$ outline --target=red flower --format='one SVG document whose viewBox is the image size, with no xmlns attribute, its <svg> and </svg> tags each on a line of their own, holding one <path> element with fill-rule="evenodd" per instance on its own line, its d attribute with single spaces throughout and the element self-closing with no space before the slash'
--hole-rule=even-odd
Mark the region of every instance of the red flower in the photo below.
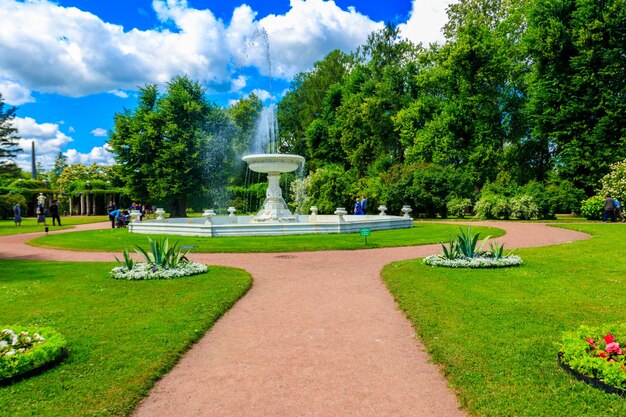
<svg viewBox="0 0 626 417">
<path fill-rule="evenodd" d="M 600 352 L 599 355 L 600 357 L 605 358 L 607 357 L 607 354 L 604 352 Z"/>
<path fill-rule="evenodd" d="M 604 339 L 607 344 L 612 343 L 615 341 L 614 336 L 611 334 L 607 334 L 604 338 Z"/>
<path fill-rule="evenodd" d="M 586 339 L 586 340 L 590 345 L 595 346 L 595 343 L 593 339 L 589 338 Z"/>
</svg>

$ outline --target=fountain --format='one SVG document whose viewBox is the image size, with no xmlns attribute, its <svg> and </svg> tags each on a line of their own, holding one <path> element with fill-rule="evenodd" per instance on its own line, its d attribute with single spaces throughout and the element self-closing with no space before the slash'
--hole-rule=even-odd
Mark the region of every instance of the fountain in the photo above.
<svg viewBox="0 0 626 417">
<path fill-rule="evenodd" d="M 408 211 L 404 210 L 405 216 L 386 215 L 386 206 L 379 206 L 380 215 L 351 215 L 342 207 L 337 208 L 333 215 L 321 215 L 315 206 L 311 207 L 311 215 L 295 215 L 291 213 L 283 199 L 280 184 L 280 174 L 296 171 L 306 160 L 300 155 L 280 154 L 277 149 L 278 137 L 278 127 L 276 117 L 276 105 L 272 104 L 263 109 L 260 115 L 254 140 L 250 150 L 254 153 L 241 158 L 247 163 L 250 171 L 267 174 L 268 182 L 266 198 L 260 211 L 254 216 L 235 216 L 235 207 L 228 208 L 229 216 L 216 216 L 213 210 L 205 210 L 201 218 L 184 218 L 162 219 L 163 209 L 157 210 L 157 220 L 133 222 L 129 225 L 129 232 L 148 234 L 164 234 L 213 237 L 222 236 L 245 236 L 264 235 L 358 233 L 361 229 L 378 230 L 406 228 L 412 227 L 413 221 L 408 215 Z M 269 44 L 267 33 L 263 30 L 259 32 L 265 42 L 270 78 L 270 96 L 271 94 L 271 62 L 269 54 Z"/>
</svg>

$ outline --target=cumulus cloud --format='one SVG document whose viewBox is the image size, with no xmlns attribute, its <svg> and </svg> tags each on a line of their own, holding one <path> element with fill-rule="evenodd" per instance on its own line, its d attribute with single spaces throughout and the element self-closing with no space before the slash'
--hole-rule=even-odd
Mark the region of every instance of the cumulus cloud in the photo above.
<svg viewBox="0 0 626 417">
<path fill-rule="evenodd" d="M 122 90 L 117 89 L 107 92 L 121 98 L 128 98 L 129 96 L 129 94 Z"/>
<path fill-rule="evenodd" d="M 59 153 L 73 141 L 73 138 L 60 131 L 59 123 L 38 123 L 35 119 L 28 117 L 16 117 L 13 121 L 13 125 L 18 129 L 20 138 L 19 146 L 24 151 L 17 155 L 16 162 L 23 170 L 30 171 L 31 165 L 31 151 L 32 143 L 35 142 L 36 161 L 42 164 L 45 169 L 51 169 L 54 165 L 55 160 Z M 89 153 L 81 153 L 74 149 L 70 149 L 62 153 L 67 156 L 69 163 L 82 163 L 88 165 L 94 163 L 110 165 L 114 163 L 113 156 L 109 151 L 108 144 L 101 147 L 94 147 Z"/>
<path fill-rule="evenodd" d="M 75 97 L 102 92 L 123 95 L 123 90 L 135 91 L 137 86 L 148 82 L 165 83 L 175 74 L 187 74 L 194 79 L 200 80 L 212 91 L 228 91 L 242 88 L 242 80 L 237 73 L 237 66 L 255 66 L 263 75 L 270 75 L 270 61 L 267 57 L 268 44 L 264 41 L 266 33 L 270 41 L 272 76 L 288 79 L 299 72 L 306 70 L 317 60 L 333 49 L 350 51 L 364 42 L 371 31 L 382 27 L 382 22 L 375 22 L 351 8 L 343 10 L 332 1 L 314 0 L 291 0 L 291 9 L 284 15 L 270 15 L 256 21 L 256 13 L 247 5 L 237 6 L 228 25 L 220 20 L 208 9 L 194 9 L 183 0 L 153 0 L 153 9 L 163 24 L 161 28 L 146 30 L 126 30 L 121 26 L 105 22 L 97 16 L 73 7 L 63 7 L 46 0 L 30 1 L 0 0 L 3 20 L 0 36 L 0 81 L 12 80 L 24 89 L 22 96 L 26 99 L 25 91 L 32 90 Z"/>
<path fill-rule="evenodd" d="M 115 162 L 109 148 L 107 144 L 100 147 L 95 147 L 88 153 L 81 153 L 74 149 L 70 149 L 66 152 L 64 154 L 67 158 L 69 164 L 80 163 L 86 165 L 90 165 L 94 163 L 106 165 L 113 165 Z"/>
<path fill-rule="evenodd" d="M 35 101 L 31 94 L 31 91 L 20 84 L 9 80 L 0 81 L 0 95 L 1 93 L 5 103 L 12 106 L 15 106 Z"/>
<path fill-rule="evenodd" d="M 273 96 L 268 91 L 261 89 L 255 89 L 251 92 L 254 93 L 262 102 L 269 99 L 273 99 Z"/>
<path fill-rule="evenodd" d="M 107 130 L 102 128 L 97 128 L 95 129 L 94 129 L 90 132 L 93 136 L 100 137 L 106 137 L 107 135 Z"/>
<path fill-rule="evenodd" d="M 73 139 L 60 131 L 58 123 L 38 123 L 35 119 L 28 117 L 16 117 L 13 121 L 13 126 L 17 128 L 20 136 L 19 145 L 24 151 L 16 157 L 16 162 L 21 168 L 29 171 L 31 164 L 31 147 L 33 142 L 35 143 L 36 161 L 41 163 L 44 168 L 49 168 L 53 166 L 56 157 Z"/>
<path fill-rule="evenodd" d="M 413 0 L 412 9 L 409 19 L 406 23 L 398 25 L 401 36 L 415 43 L 421 42 L 425 45 L 432 43 L 443 43 L 445 39 L 442 30 L 442 28 L 447 21 L 447 6 L 455 1 L 453 0 Z"/>
</svg>

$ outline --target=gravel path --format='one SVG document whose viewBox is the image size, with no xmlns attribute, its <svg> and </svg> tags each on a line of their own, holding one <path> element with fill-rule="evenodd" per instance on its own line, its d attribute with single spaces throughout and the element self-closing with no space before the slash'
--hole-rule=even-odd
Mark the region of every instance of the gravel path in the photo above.
<svg viewBox="0 0 626 417">
<path fill-rule="evenodd" d="M 249 271 L 254 279 L 253 287 L 181 360 L 171 372 L 160 380 L 135 412 L 135 416 L 334 416 L 464 416 L 457 399 L 437 366 L 431 364 L 422 344 L 380 279 L 380 271 L 384 265 L 394 261 L 423 257 L 440 251 L 440 244 L 415 247 L 275 254 L 193 254 L 193 260 L 213 265 L 233 266 Z M 540 246 L 569 242 L 589 238 L 586 234 L 536 223 L 481 222 L 472 224 L 499 227 L 508 232 L 500 240 L 507 248 Z M 0 237 L 0 257 L 73 261 L 114 261 L 111 253 L 66 251 L 36 248 L 24 244 L 33 234 Z M 108 227 L 108 223 L 82 226 L 77 229 Z"/>
</svg>

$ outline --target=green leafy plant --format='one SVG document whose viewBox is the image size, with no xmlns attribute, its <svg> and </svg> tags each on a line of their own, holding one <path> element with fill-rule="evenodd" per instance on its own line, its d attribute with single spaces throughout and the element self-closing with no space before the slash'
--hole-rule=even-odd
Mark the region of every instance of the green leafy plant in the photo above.
<svg viewBox="0 0 626 417">
<path fill-rule="evenodd" d="M 121 267 L 125 267 L 127 271 L 131 271 L 136 266 L 137 262 L 136 260 L 132 259 L 132 258 L 129 253 L 128 249 L 125 248 L 123 252 L 124 257 L 124 261 L 123 262 L 119 260 L 116 256 L 114 256 L 116 260 Z"/>
<path fill-rule="evenodd" d="M 137 253 L 143 256 L 148 264 L 165 268 L 175 268 L 182 264 L 189 263 L 187 256 L 190 250 L 184 251 L 178 245 L 178 241 L 171 245 L 169 243 L 169 239 L 165 238 L 154 240 L 148 237 L 150 246 L 150 253 L 139 246 L 134 246 Z"/>
<path fill-rule="evenodd" d="M 460 254 L 458 241 L 454 239 L 451 239 L 449 243 L 448 241 L 447 247 L 445 243 L 441 243 L 442 247 L 443 253 L 441 256 L 445 259 L 453 260 L 458 258 Z"/>
<path fill-rule="evenodd" d="M 0 382 L 8 381 L 28 373 L 61 359 L 65 353 L 67 344 L 64 338 L 57 332 L 49 328 L 34 329 L 28 328 L 22 328 L 15 330 L 9 326 L 3 326 L 0 332 Z"/>
<path fill-rule="evenodd" d="M 473 258 L 482 255 L 482 249 L 487 242 L 490 236 L 488 236 L 483 240 L 482 244 L 478 245 L 480 233 L 473 234 L 471 230 L 471 226 L 468 226 L 466 230 L 460 229 L 460 233 L 461 234 L 457 235 L 458 249 L 461 254 L 467 258 Z"/>
<path fill-rule="evenodd" d="M 605 203 L 604 198 L 600 196 L 593 196 L 583 201 L 581 205 L 581 215 L 585 217 L 590 220 L 599 220 L 603 217 Z"/>
<path fill-rule="evenodd" d="M 490 249 L 491 250 L 487 251 L 487 254 L 494 259 L 501 259 L 508 258 L 512 255 L 514 251 L 510 251 L 509 253 L 505 255 L 504 252 L 504 244 L 496 242 L 489 242 Z"/>
<path fill-rule="evenodd" d="M 626 341 L 626 325 L 606 325 L 601 327 L 593 328 L 582 325 L 577 331 L 567 332 L 563 334 L 559 350 L 559 356 L 562 364 L 571 369 L 589 378 L 595 379 L 611 387 L 626 390 L 626 351 L 622 350 Z"/>
</svg>

